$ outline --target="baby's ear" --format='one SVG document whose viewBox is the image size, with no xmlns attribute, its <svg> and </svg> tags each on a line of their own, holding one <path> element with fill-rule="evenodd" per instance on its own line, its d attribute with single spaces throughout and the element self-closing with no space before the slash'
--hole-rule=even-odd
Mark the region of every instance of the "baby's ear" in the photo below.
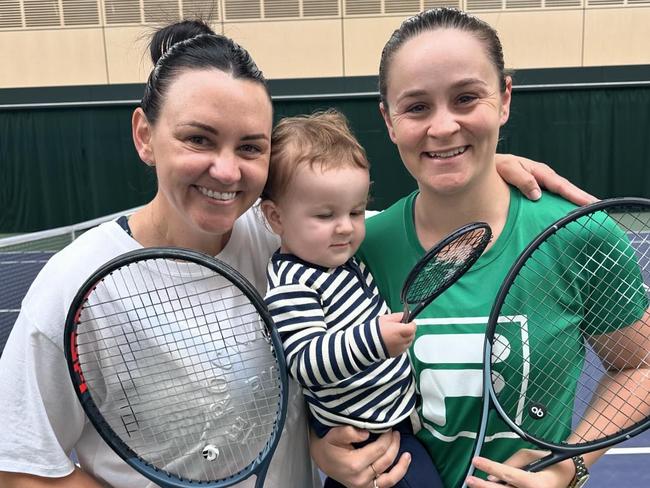
<svg viewBox="0 0 650 488">
<path fill-rule="evenodd" d="M 282 230 L 281 213 L 279 209 L 275 203 L 272 200 L 266 199 L 261 202 L 260 206 L 263 213 L 271 228 L 274 233 L 280 236 L 282 235 Z"/>
</svg>

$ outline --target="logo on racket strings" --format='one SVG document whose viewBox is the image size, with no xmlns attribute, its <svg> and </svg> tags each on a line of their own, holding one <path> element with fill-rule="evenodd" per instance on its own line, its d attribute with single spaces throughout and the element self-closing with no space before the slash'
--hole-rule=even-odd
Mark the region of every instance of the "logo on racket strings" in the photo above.
<svg viewBox="0 0 650 488">
<path fill-rule="evenodd" d="M 217 459 L 220 453 L 218 447 L 212 444 L 207 444 L 204 448 L 202 452 L 204 458 L 209 461 L 213 461 Z"/>
<path fill-rule="evenodd" d="M 535 420 L 540 420 L 546 417 L 546 407 L 539 403 L 535 403 L 530 405 L 528 412 L 530 417 Z"/>
</svg>

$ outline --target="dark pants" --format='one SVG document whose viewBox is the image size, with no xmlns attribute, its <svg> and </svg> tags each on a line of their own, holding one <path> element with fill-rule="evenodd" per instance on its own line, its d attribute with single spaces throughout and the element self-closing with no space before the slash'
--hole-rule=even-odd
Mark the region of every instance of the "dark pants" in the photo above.
<svg viewBox="0 0 650 488">
<path fill-rule="evenodd" d="M 400 431 L 400 447 L 396 462 L 405 451 L 411 454 L 411 462 L 405 475 L 394 487 L 397 488 L 444 488 L 441 480 L 428 452 L 412 432 L 409 421 L 404 421 L 393 429 Z M 328 477 L 325 481 L 324 488 L 345 488 L 345 486 Z M 378 438 L 377 434 L 371 434 L 368 440 L 361 443 L 355 444 L 355 447 L 362 447 Z"/>
</svg>

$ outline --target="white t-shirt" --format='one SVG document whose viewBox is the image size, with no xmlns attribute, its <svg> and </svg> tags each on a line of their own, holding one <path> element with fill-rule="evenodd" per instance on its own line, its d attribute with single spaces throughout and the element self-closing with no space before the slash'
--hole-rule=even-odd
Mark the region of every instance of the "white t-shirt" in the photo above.
<svg viewBox="0 0 650 488">
<path fill-rule="evenodd" d="M 151 488 L 155 486 L 122 461 L 101 438 L 86 417 L 73 389 L 63 351 L 63 327 L 68 308 L 78 289 L 91 273 L 115 256 L 142 247 L 115 222 L 109 222 L 87 232 L 51 258 L 33 283 L 22 304 L 21 311 L 0 359 L 0 471 L 19 472 L 48 477 L 64 477 L 75 468 L 69 456 L 74 448 L 81 467 L 97 479 L 115 488 Z M 268 473 L 265 487 L 321 487 L 319 477 L 311 462 L 307 442 L 307 425 L 303 398 L 297 384 L 291 383 L 289 395 L 289 406 L 285 427 Z M 236 221 L 228 244 L 217 257 L 236 268 L 264 295 L 266 289 L 265 267 L 271 254 L 279 245 L 277 238 L 266 229 L 258 213 L 252 208 Z M 243 488 L 255 486 L 253 477 L 236 486 Z"/>
</svg>

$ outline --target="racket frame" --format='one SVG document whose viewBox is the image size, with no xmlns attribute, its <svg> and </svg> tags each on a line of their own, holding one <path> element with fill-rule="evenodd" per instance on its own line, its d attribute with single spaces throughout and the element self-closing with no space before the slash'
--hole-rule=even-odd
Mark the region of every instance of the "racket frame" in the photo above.
<svg viewBox="0 0 650 488">
<path fill-rule="evenodd" d="M 538 472 L 556 463 L 576 456 L 608 447 L 631 438 L 650 428 L 650 417 L 620 432 L 594 441 L 582 443 L 576 446 L 551 443 L 526 433 L 513 421 L 508 416 L 498 401 L 493 386 L 491 360 L 494 335 L 497 326 L 502 305 L 508 295 L 511 286 L 518 273 L 531 255 L 547 238 L 577 219 L 586 215 L 611 208 L 636 207 L 644 207 L 650 210 L 650 199 L 623 197 L 603 200 L 577 208 L 546 228 L 524 249 L 508 272 L 498 292 L 489 316 L 485 335 L 483 361 L 483 401 L 481 415 L 481 423 L 477 436 L 477 443 L 472 457 L 479 456 L 484 442 L 491 405 L 510 429 L 524 440 L 552 452 L 522 469 L 532 472 Z M 471 464 L 467 476 L 473 474 L 475 468 Z"/>
<path fill-rule="evenodd" d="M 283 348 L 271 317 L 262 298 L 249 281 L 230 265 L 211 256 L 197 251 L 183 248 L 161 247 L 148 247 L 127 252 L 112 259 L 94 272 L 82 285 L 72 301 L 66 319 L 64 333 L 64 351 L 69 373 L 75 392 L 86 415 L 104 441 L 130 466 L 150 480 L 166 488 L 184 488 L 196 486 L 207 488 L 227 488 L 256 474 L 256 488 L 262 487 L 272 458 L 281 436 L 286 418 L 288 399 L 288 376 Z M 245 295 L 255 307 L 264 323 L 278 363 L 281 396 L 278 416 L 274 427 L 271 441 L 247 467 L 227 478 L 210 482 L 186 480 L 179 478 L 153 466 L 140 458 L 113 430 L 100 412 L 87 387 L 77 353 L 76 342 L 76 331 L 82 309 L 91 294 L 102 280 L 116 270 L 137 262 L 154 259 L 176 259 L 206 267 L 225 278 Z"/>
<path fill-rule="evenodd" d="M 400 297 L 401 301 L 404 305 L 404 310 L 402 321 L 404 324 L 410 322 L 436 298 L 445 291 L 466 273 L 480 257 L 489 243 L 492 237 L 492 232 L 490 226 L 484 222 L 474 222 L 458 228 L 438 242 L 421 258 L 417 262 L 409 272 L 402 287 Z M 448 278 L 443 285 L 423 301 L 417 303 L 413 309 L 409 311 L 409 304 L 407 300 L 408 290 L 418 276 L 426 267 L 429 262 L 433 259 L 446 247 L 463 236 L 469 233 L 481 229 L 485 231 L 476 249 L 470 258 L 465 261 L 464 265 L 457 270 L 452 277 Z"/>
</svg>

